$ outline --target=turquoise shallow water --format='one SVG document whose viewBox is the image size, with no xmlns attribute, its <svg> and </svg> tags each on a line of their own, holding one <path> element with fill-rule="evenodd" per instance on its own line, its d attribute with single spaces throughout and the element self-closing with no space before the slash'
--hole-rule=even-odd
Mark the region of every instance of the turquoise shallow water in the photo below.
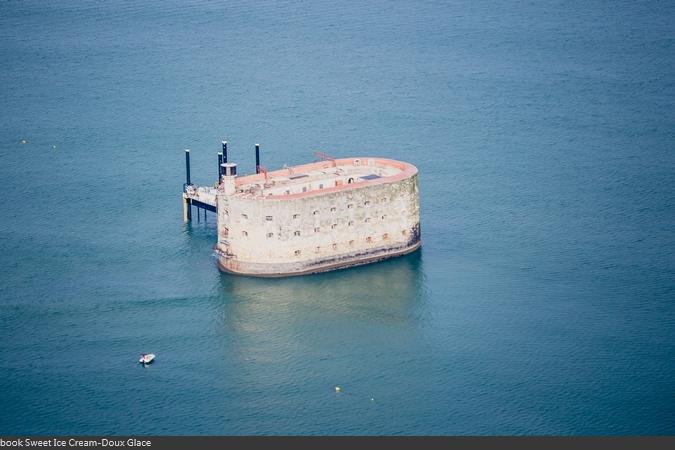
<svg viewBox="0 0 675 450">
<path fill-rule="evenodd" d="M 675 434 L 675 153 L 675 7 L 651 2 L 275 2 L 120 2 L 104 3 L 7 1 L 0 4 L 0 175 L 4 185 L 0 230 L 0 434 Z M 184 147 L 193 148 L 193 181 L 213 183 L 219 142 L 225 136 L 242 172 L 253 170 L 253 143 L 261 142 L 265 167 L 306 162 L 317 149 L 337 156 L 372 154 L 411 161 L 420 168 L 424 249 L 412 255 L 366 267 L 295 279 L 261 280 L 219 274 L 212 253 L 216 217 L 184 226 L 180 201 Z M 155 351 L 158 362 L 144 369 L 135 362 L 140 351 Z"/>
</svg>

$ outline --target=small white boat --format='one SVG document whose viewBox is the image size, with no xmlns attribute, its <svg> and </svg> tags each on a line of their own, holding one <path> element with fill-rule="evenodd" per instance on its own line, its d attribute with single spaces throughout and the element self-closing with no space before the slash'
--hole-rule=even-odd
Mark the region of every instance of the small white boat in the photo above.
<svg viewBox="0 0 675 450">
<path fill-rule="evenodd" d="M 150 353 L 148 354 L 141 354 L 139 361 L 139 363 L 144 364 L 148 364 L 152 363 L 155 357 L 155 354 Z"/>
</svg>

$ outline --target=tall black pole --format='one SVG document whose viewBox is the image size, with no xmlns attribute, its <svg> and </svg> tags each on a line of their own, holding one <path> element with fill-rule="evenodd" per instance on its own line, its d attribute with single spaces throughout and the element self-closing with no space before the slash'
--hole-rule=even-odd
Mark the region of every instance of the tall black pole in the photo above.
<svg viewBox="0 0 675 450">
<path fill-rule="evenodd" d="M 185 153 L 186 174 L 186 184 L 189 185 L 191 184 L 190 177 L 190 150 L 186 148 Z"/>
<path fill-rule="evenodd" d="M 223 155 L 222 153 L 218 153 L 218 181 L 220 181 L 220 178 L 222 174 L 221 166 L 223 159 Z"/>
<path fill-rule="evenodd" d="M 222 149 L 223 159 L 222 163 L 226 163 L 228 162 L 227 147 L 227 141 L 222 141 Z"/>
<path fill-rule="evenodd" d="M 259 144 L 255 144 L 256 165 L 256 174 L 260 173 L 260 148 Z"/>
</svg>

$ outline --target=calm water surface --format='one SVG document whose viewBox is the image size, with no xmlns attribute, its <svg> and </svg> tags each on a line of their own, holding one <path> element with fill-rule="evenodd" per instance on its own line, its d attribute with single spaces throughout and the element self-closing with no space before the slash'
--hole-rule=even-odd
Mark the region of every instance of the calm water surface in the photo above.
<svg viewBox="0 0 675 450">
<path fill-rule="evenodd" d="M 3 1 L 0 7 L 0 177 L 4 185 L 0 233 L 0 434 L 675 434 L 675 8 L 666 2 L 327 2 L 73 2 Z M 254 170 L 253 144 L 260 141 L 267 168 L 306 162 L 316 150 L 338 156 L 369 154 L 407 160 L 420 167 L 424 248 L 413 255 L 361 268 L 293 279 L 261 280 L 219 274 L 214 260 L 215 217 L 185 225 L 182 221 L 183 148 L 193 148 L 193 181 L 206 185 L 214 182 L 219 141 L 226 137 L 242 172 Z M 157 363 L 144 369 L 135 362 L 143 350 L 157 353 Z"/>
</svg>

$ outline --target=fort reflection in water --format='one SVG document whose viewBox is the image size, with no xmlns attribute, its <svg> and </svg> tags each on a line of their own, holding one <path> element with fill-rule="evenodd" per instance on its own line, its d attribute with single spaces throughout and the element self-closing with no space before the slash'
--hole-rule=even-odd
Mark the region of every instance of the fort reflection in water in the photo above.
<svg viewBox="0 0 675 450">
<path fill-rule="evenodd" d="M 330 314 L 331 320 L 363 320 L 399 322 L 413 321 L 422 316 L 428 293 L 425 281 L 422 249 L 409 255 L 368 265 L 314 275 L 274 279 L 263 279 L 222 274 L 219 287 L 223 296 L 223 321 L 230 326 L 237 327 L 249 325 L 261 319 L 265 328 L 280 326 L 283 322 L 292 323 Z"/>
</svg>

